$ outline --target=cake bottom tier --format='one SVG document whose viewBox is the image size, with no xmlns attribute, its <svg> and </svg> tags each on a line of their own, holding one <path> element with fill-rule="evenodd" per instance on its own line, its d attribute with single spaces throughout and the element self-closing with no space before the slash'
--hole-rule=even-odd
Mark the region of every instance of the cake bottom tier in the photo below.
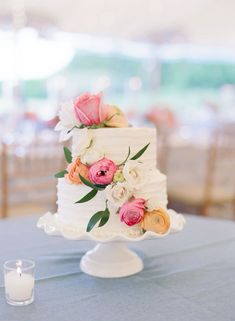
<svg viewBox="0 0 235 321">
<path fill-rule="evenodd" d="M 99 211 L 105 210 L 106 206 L 106 199 L 104 191 L 99 191 L 94 198 L 88 202 L 76 204 L 74 203 L 86 195 L 91 189 L 84 185 L 79 185 L 69 184 L 64 178 L 58 179 L 57 191 L 58 199 L 57 203 L 58 207 L 57 213 L 58 221 L 69 229 L 73 229 L 82 233 L 85 233 L 87 228 L 88 223 L 94 214 Z M 119 235 L 123 234 L 129 236 L 139 236 L 143 234 L 142 230 L 139 224 L 132 226 L 131 227 L 120 221 L 120 217 L 117 213 L 118 208 L 113 206 L 109 202 L 108 204 L 110 215 L 108 222 L 103 227 L 94 227 L 91 232 L 97 235 L 104 235 L 106 236 Z M 142 195 L 138 195 L 138 197 L 143 197 L 145 200 L 147 195 L 157 199 L 159 207 L 166 208 L 167 204 L 166 181 L 166 177 L 158 172 L 156 172 L 143 190 Z"/>
<path fill-rule="evenodd" d="M 59 179 L 58 186 L 57 184 L 58 195 L 57 206 L 58 204 L 57 217 L 58 221 L 69 229 L 72 230 L 81 231 L 82 234 L 86 231 L 88 223 L 90 219 L 96 212 L 101 211 L 105 209 L 106 205 L 105 193 L 103 191 L 99 191 L 93 199 L 86 203 L 75 204 L 76 201 L 80 199 L 90 191 L 90 188 L 83 185 L 80 186 L 69 184 L 63 179 Z M 116 212 L 118 208 L 112 208 L 111 209 L 109 205 L 110 216 L 108 222 L 104 226 L 100 227 L 94 227 L 90 233 L 98 234 L 107 236 L 118 235 L 124 234 L 128 236 L 140 236 L 142 232 L 141 228 L 137 225 L 130 227 L 125 224 L 126 223 L 121 222 L 119 216 Z"/>
</svg>

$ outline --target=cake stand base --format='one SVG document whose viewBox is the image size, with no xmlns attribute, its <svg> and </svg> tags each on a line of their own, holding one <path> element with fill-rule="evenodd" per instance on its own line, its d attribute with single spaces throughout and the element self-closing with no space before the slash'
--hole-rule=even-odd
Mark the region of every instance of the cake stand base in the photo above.
<svg viewBox="0 0 235 321">
<path fill-rule="evenodd" d="M 91 250 L 86 253 L 82 258 L 80 263 L 80 267 L 83 272 L 93 276 L 105 278 L 114 278 L 130 276 L 139 272 L 143 269 L 143 263 L 139 256 L 128 248 L 124 243 L 119 243 L 111 242 L 109 243 L 100 243 Z"/>
</svg>

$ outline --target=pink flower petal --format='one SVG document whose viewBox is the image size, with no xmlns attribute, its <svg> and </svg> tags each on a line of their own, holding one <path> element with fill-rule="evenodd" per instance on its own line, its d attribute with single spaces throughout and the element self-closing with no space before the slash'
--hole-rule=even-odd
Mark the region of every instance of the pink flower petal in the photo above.
<svg viewBox="0 0 235 321">
<path fill-rule="evenodd" d="M 80 109 L 85 115 L 86 113 L 87 118 L 93 123 L 91 124 L 98 124 L 102 121 L 100 121 L 99 112 L 99 103 L 100 103 L 99 99 L 95 98 L 96 99 L 90 98 L 86 103 L 82 104 L 81 105 Z"/>
<path fill-rule="evenodd" d="M 85 125 L 90 126 L 93 124 L 91 120 L 80 110 L 82 109 L 79 109 L 75 107 L 74 107 L 76 118 L 77 116 L 78 121 Z"/>
</svg>

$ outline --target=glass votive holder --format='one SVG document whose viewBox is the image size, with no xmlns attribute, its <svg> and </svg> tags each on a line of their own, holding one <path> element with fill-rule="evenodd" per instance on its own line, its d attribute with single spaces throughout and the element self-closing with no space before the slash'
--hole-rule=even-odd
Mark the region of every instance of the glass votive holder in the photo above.
<svg viewBox="0 0 235 321">
<path fill-rule="evenodd" d="M 24 306 L 29 304 L 33 302 L 34 300 L 35 267 L 35 262 L 28 260 L 11 260 L 4 263 L 4 272 L 5 290 L 6 300 L 8 304 L 16 306 Z"/>
</svg>

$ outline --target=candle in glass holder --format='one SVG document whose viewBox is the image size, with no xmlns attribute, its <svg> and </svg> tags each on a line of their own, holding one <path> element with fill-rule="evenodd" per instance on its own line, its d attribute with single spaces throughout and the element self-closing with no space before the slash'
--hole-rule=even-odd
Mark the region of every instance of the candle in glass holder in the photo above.
<svg viewBox="0 0 235 321">
<path fill-rule="evenodd" d="M 9 304 L 14 305 L 27 305 L 33 302 L 34 298 L 34 275 L 35 265 L 33 261 L 27 260 L 18 260 L 16 261 L 9 261 L 4 264 L 4 269 L 5 289 L 6 299 Z"/>
</svg>

